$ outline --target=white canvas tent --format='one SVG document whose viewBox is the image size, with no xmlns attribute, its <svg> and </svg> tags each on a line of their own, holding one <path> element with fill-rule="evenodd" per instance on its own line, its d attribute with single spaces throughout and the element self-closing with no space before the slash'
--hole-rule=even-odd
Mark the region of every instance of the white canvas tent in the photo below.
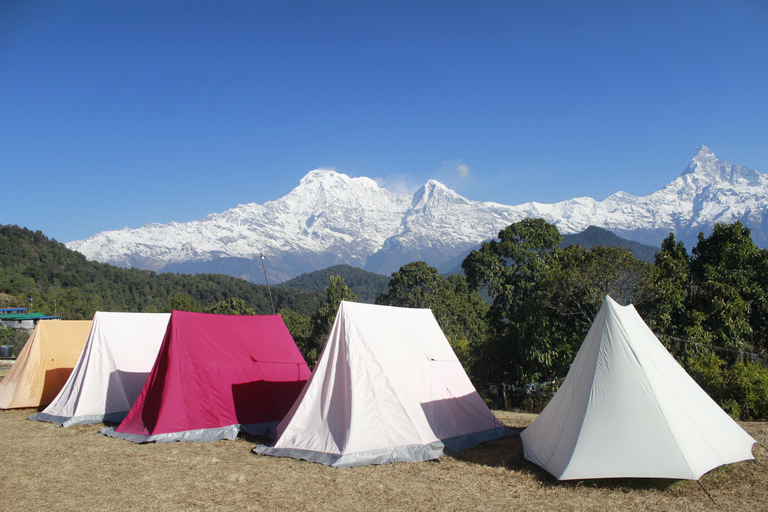
<svg viewBox="0 0 768 512">
<path fill-rule="evenodd" d="M 170 317 L 170 313 L 138 313 L 96 312 L 90 333 L 77 363 L 65 385 L 50 405 L 40 413 L 30 416 L 32 420 L 47 421 L 64 426 L 105 422 L 121 422 L 140 393 L 157 357 Z"/>
<path fill-rule="evenodd" d="M 521 435 L 525 458 L 539 465 L 560 480 L 631 477 L 697 479 L 717 466 L 754 458 L 751 449 L 755 441 L 706 394 L 675 360 L 646 325 L 633 306 L 621 306 L 607 296 L 562 385 L 545 409 Z"/>
<path fill-rule="evenodd" d="M 342 302 L 323 352 L 303 391 L 284 420 L 278 425 L 276 442 L 271 447 L 260 445 L 253 450 L 262 454 L 293 457 L 339 467 L 435 459 L 445 451 L 450 453 L 474 446 L 484 441 L 512 433 L 496 419 L 474 388 L 429 309 L 412 309 Z"/>
</svg>

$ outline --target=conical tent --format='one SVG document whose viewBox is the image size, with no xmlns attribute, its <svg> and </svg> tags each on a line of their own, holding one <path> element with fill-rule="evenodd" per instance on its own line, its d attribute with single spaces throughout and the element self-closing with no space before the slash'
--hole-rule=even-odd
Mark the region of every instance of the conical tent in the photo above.
<svg viewBox="0 0 768 512">
<path fill-rule="evenodd" d="M 140 313 L 96 312 L 91 330 L 80 357 L 68 380 L 57 396 L 43 412 L 33 415 L 28 419 L 51 422 L 64 426 L 105 422 L 118 422 L 122 421 L 140 393 L 154 364 L 170 318 L 170 313 Z"/>
<path fill-rule="evenodd" d="M 89 333 L 92 322 L 88 320 L 40 320 L 7 375 L 0 383 L 0 409 L 37 407 L 49 404 L 63 387 L 79 357 Z"/>
<path fill-rule="evenodd" d="M 267 427 L 274 426 L 284 417 L 301 391 L 310 373 L 280 315 L 252 316 L 221 315 L 173 311 L 155 364 L 138 398 L 120 425 L 114 429 L 102 429 L 103 434 L 136 442 L 203 441 L 235 438 L 241 427 L 251 433 L 265 432 Z"/>
<path fill-rule="evenodd" d="M 429 309 L 414 309 L 342 302 L 323 352 L 302 394 L 277 429 L 277 439 L 273 446 L 256 446 L 255 452 L 268 455 L 293 457 L 340 467 L 435 459 L 445 452 L 455 452 L 511 433 L 494 416 L 474 388 Z"/>
<path fill-rule="evenodd" d="M 539 465 L 560 480 L 631 477 L 697 479 L 717 466 L 754 458 L 751 449 L 755 441 L 706 394 L 673 358 L 643 321 L 633 306 L 621 306 L 607 297 L 581 347 L 563 384 L 543 411 L 521 435 L 525 458 Z"/>
</svg>

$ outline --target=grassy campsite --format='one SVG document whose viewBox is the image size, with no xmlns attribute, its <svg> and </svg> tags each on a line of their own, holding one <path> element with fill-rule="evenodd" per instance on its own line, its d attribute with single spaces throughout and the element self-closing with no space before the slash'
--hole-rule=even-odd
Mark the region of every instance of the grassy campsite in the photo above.
<svg viewBox="0 0 768 512">
<path fill-rule="evenodd" d="M 430 410 L 431 426 L 457 424 L 446 411 L 457 410 L 471 388 L 489 420 L 525 433 L 480 443 L 453 455 L 339 469 L 297 459 L 256 455 L 252 450 L 267 439 L 242 433 L 234 440 L 138 444 L 97 434 L 105 424 L 66 426 L 26 419 L 45 408 L 24 405 L 0 411 L 0 467 L 7 469 L 0 480 L 0 510 L 94 510 L 108 505 L 130 510 L 504 510 L 762 510 L 768 488 L 768 371 L 764 365 L 766 304 L 768 252 L 755 247 L 742 225 L 720 226 L 689 253 L 670 235 L 652 263 L 640 262 L 626 251 L 604 247 L 560 249 L 557 229 L 538 219 L 511 225 L 463 262 L 464 274 L 445 277 L 421 261 L 408 264 L 392 275 L 386 292 L 375 297 L 375 304 L 362 304 L 340 276 L 332 276 L 324 297 L 290 290 L 276 297 L 280 315 L 302 359 L 331 377 L 335 372 L 320 356 L 322 350 L 354 358 L 336 347 L 359 347 L 330 327 L 346 303 L 355 329 L 376 348 L 375 366 L 385 372 L 384 360 L 397 367 L 407 363 L 410 372 L 383 373 L 407 389 L 429 389 L 409 379 L 418 367 L 439 367 L 440 383 L 460 386 L 426 400 L 414 397 L 411 411 Z M 60 308 L 64 322 L 99 320 L 100 311 L 137 311 L 136 315 L 169 312 L 175 334 L 185 325 L 226 321 L 219 313 L 244 320 L 267 312 L 264 289 L 222 276 L 154 274 L 87 262 L 37 233 L 5 226 L 0 231 L 0 288 L 7 302 L 29 297 L 44 308 Z M 604 325 L 624 325 L 614 332 L 645 332 L 639 338 L 615 336 L 616 360 L 630 369 L 605 373 L 600 384 L 606 390 L 621 389 L 603 409 L 589 448 L 580 459 L 610 461 L 607 436 L 618 440 L 666 471 L 662 443 L 647 433 L 645 417 L 657 433 L 674 424 L 649 419 L 673 402 L 692 415 L 672 413 L 694 458 L 704 459 L 727 444 L 723 431 L 736 429 L 743 435 L 727 461 L 708 464 L 698 482 L 685 476 L 662 478 L 582 478 L 558 481 L 551 472 L 523 457 L 523 441 L 530 456 L 532 432 L 553 430 L 535 419 L 552 395 L 522 393 L 530 383 L 551 383 L 569 390 L 568 368 L 597 368 L 596 360 L 575 362 L 582 349 L 615 337 L 589 334 L 607 310 Z M 239 356 L 225 344 L 238 336 L 228 335 L 214 343 L 201 343 L 193 367 L 221 357 L 241 366 L 285 364 L 259 355 L 258 343 Z M 162 400 L 199 404 L 186 387 L 173 395 L 159 388 L 134 404 L 147 403 L 146 411 L 167 410 Z M 158 368 L 171 368 L 171 355 L 190 349 L 191 336 L 169 336 L 163 341 Z M 234 385 L 235 366 L 218 365 L 220 392 L 204 387 L 197 396 L 224 396 Z M 637 408 L 637 397 L 625 392 L 647 386 L 674 394 Z M 331 403 L 325 390 L 346 388 L 318 378 L 311 404 Z M 441 343 L 424 352 L 408 352 L 428 339 Z M 419 343 L 401 342 L 401 332 L 419 332 Z M 563 420 L 570 432 L 582 432 L 577 413 L 577 422 Z M 702 388 L 712 405 L 693 404 Z M 427 309 L 433 326 L 412 316 Z M 744 461 L 745 437 L 756 460 Z M 461 414 L 477 419 L 477 402 Z M 341 433 L 340 424 L 311 426 Z M 477 435 L 475 429 L 437 439 Z M 308 423 L 295 417 L 298 435 Z M 103 343 L 115 343 L 116 336 L 104 334 Z M 115 362 L 114 374 L 129 371 Z M 228 419 L 214 428 L 243 422 Z M 560 442 L 544 438 L 544 449 Z M 13 339 L 15 356 L 24 345 Z M 203 338 L 213 340 L 222 325 Z M 178 433 L 183 436 L 199 427 L 190 426 Z M 255 376 L 237 382 L 262 382 Z M 243 412 L 243 402 L 228 413 Z M 133 418 L 149 417 L 139 409 Z M 603 355 L 602 348 L 583 352 Z M 653 378 L 642 369 L 654 367 Z M 386 425 L 379 434 L 389 439 Z"/>
<path fill-rule="evenodd" d="M 233 442 L 136 444 L 95 434 L 104 425 L 89 425 L 61 428 L 51 424 L 25 420 L 34 410 L 0 410 L 0 467 L 4 468 L 0 484 L 0 508 L 4 510 L 180 510 L 416 510 L 519 510 L 523 511 L 628 510 L 692 511 L 703 510 L 755 511 L 768 509 L 768 452 L 757 445 L 754 450 L 758 463 L 749 461 L 714 469 L 700 480 L 715 504 L 696 482 L 683 480 L 627 479 L 559 482 L 523 457 L 519 436 L 488 442 L 452 457 L 443 455 L 438 461 L 416 462 L 338 469 L 304 461 L 256 455 L 250 451 L 262 439 L 243 435 Z M 506 426 L 524 428 L 536 415 L 501 411 L 494 412 Z M 741 422 L 742 427 L 762 445 L 768 445 L 768 425 L 761 422 Z"/>
</svg>

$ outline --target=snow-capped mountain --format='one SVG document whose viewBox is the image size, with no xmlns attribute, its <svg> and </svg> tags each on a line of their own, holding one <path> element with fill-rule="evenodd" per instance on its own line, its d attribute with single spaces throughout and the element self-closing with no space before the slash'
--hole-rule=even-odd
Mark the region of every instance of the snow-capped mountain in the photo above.
<svg viewBox="0 0 768 512">
<path fill-rule="evenodd" d="M 514 206 L 468 200 L 433 179 L 413 194 L 397 194 L 382 188 L 369 178 L 353 178 L 327 169 L 309 172 L 295 189 L 282 198 L 262 204 L 250 203 L 188 223 L 151 224 L 138 228 L 103 232 L 84 240 L 69 242 L 67 246 L 84 254 L 88 259 L 123 266 L 165 271 L 224 273 L 264 283 L 263 271 L 254 259 L 265 253 L 271 281 L 279 282 L 305 272 L 343 263 L 386 274 L 411 261 L 424 260 L 436 267 L 497 234 L 503 227 L 527 217 L 540 217 L 557 226 L 563 235 L 581 232 L 591 225 L 605 228 L 625 238 L 656 246 L 672 231 L 691 248 L 699 231 L 710 232 L 715 222 L 731 223 L 740 220 L 751 229 L 754 241 L 764 247 L 768 239 L 768 190 L 768 177 L 753 170 L 718 160 L 708 148 L 702 146 L 680 176 L 661 190 L 641 198 L 620 191 L 601 202 L 585 197 L 552 204 L 530 203 Z"/>
</svg>

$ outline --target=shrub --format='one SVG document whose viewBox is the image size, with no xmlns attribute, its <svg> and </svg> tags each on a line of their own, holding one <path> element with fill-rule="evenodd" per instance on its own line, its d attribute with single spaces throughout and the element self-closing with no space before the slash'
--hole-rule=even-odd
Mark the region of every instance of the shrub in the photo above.
<svg viewBox="0 0 768 512">
<path fill-rule="evenodd" d="M 18 329 L 8 328 L 0 326 L 0 345 L 8 345 L 12 346 L 12 355 L 17 358 L 30 336 L 31 332 L 24 329 Z"/>
<path fill-rule="evenodd" d="M 726 362 L 713 353 L 709 352 L 702 352 L 688 356 L 686 363 L 686 369 L 689 374 L 715 402 L 722 402 L 726 397 L 726 383 L 724 369 Z"/>
<path fill-rule="evenodd" d="M 726 370 L 727 388 L 727 397 L 739 405 L 739 418 L 743 420 L 758 419 L 765 419 L 768 415 L 768 369 L 753 363 L 738 361 Z"/>
<path fill-rule="evenodd" d="M 689 374 L 729 415 L 735 419 L 745 420 L 764 419 L 768 418 L 768 368 L 755 364 L 738 360 L 729 366 L 724 360 L 710 352 L 703 352 L 688 357 L 686 367 Z"/>
</svg>

